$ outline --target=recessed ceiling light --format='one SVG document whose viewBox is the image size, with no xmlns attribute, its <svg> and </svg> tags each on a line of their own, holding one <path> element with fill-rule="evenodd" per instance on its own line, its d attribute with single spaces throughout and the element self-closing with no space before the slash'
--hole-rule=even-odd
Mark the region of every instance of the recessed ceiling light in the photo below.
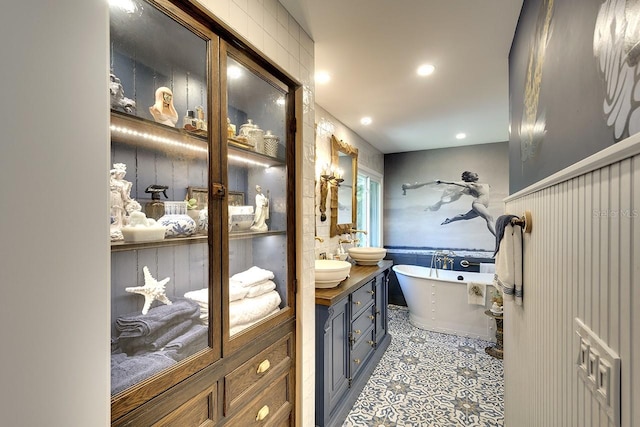
<svg viewBox="0 0 640 427">
<path fill-rule="evenodd" d="M 371 124 L 372 122 L 372 118 L 367 116 L 368 117 L 365 117 L 361 118 L 360 123 L 365 126 Z"/>
<path fill-rule="evenodd" d="M 455 135 L 456 139 L 460 140 L 465 139 L 467 135 L 464 133 L 459 133 Z"/>
<path fill-rule="evenodd" d="M 321 84 L 325 84 L 329 82 L 331 78 L 329 74 L 328 73 L 323 71 L 316 72 L 315 79 L 316 83 Z"/>
<path fill-rule="evenodd" d="M 435 71 L 435 67 L 433 65 L 429 64 L 424 64 L 420 66 L 419 66 L 417 70 L 417 74 L 421 76 L 427 76 L 431 74 Z"/>
</svg>

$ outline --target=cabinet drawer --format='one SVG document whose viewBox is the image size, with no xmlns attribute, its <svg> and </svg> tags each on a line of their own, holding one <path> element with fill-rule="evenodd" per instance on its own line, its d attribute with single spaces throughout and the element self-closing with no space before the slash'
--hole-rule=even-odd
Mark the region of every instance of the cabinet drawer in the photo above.
<svg viewBox="0 0 640 427">
<path fill-rule="evenodd" d="M 153 427 L 172 427 L 191 426 L 206 427 L 215 425 L 216 414 L 215 409 L 217 382 L 214 385 L 195 396 L 173 411 L 169 414 L 153 424 Z"/>
<path fill-rule="evenodd" d="M 369 282 L 357 290 L 353 292 L 351 296 L 352 310 L 352 320 L 356 319 L 367 307 L 371 303 L 374 301 L 375 291 L 374 293 L 373 282 Z"/>
<path fill-rule="evenodd" d="M 285 371 L 288 371 L 291 365 L 291 334 L 287 336 L 267 348 L 237 368 L 229 374 L 225 376 L 224 382 L 225 390 L 225 416 L 232 412 L 239 406 L 243 405 L 251 395 L 268 386 L 273 381 L 273 377 Z"/>
<path fill-rule="evenodd" d="M 283 418 L 286 419 L 286 414 L 290 413 L 291 408 L 290 399 L 289 371 L 286 374 L 273 381 L 270 386 L 262 391 L 256 398 L 249 402 L 239 414 L 230 419 L 226 425 L 231 426 L 244 426 L 282 425 Z"/>
<path fill-rule="evenodd" d="M 367 336 L 367 331 L 374 326 L 375 322 L 375 317 L 373 314 L 374 307 L 373 303 L 370 303 L 369 307 L 362 313 L 352 322 L 351 337 L 352 343 L 352 347 L 357 345 L 362 338 Z"/>
<path fill-rule="evenodd" d="M 375 344 L 374 335 L 375 331 L 371 327 L 352 349 L 350 357 L 350 376 L 353 380 L 360 369 L 366 362 L 369 357 L 373 352 L 375 348 Z"/>
</svg>

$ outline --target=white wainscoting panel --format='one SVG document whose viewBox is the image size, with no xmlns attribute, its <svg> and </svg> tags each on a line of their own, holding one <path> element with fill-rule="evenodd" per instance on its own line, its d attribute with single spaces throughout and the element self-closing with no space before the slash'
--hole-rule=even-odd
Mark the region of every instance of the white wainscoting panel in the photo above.
<svg viewBox="0 0 640 427">
<path fill-rule="evenodd" d="M 632 149 L 633 155 L 602 166 L 602 156 L 594 156 L 597 169 L 583 168 L 580 174 L 568 172 L 564 181 L 560 173 L 546 186 L 537 185 L 529 191 L 524 190 L 506 199 L 506 212 L 519 215 L 526 210 L 532 211 L 533 232 L 524 236 L 524 296 L 522 308 L 508 302 L 505 307 L 504 341 L 505 353 L 505 425 L 523 427 L 553 426 L 606 427 L 614 426 L 592 392 L 578 377 L 574 317 L 579 319 L 621 357 L 621 425 L 627 427 L 640 426 L 640 160 L 639 149 Z M 631 145 L 638 148 L 640 144 L 635 140 Z M 623 147 L 629 153 L 629 143 Z"/>
</svg>

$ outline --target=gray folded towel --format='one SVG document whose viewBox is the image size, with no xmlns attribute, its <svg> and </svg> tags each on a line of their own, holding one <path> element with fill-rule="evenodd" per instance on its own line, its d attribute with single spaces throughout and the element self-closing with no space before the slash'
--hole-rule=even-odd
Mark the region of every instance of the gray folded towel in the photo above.
<svg viewBox="0 0 640 427">
<path fill-rule="evenodd" d="M 168 343 L 177 338 L 189 330 L 199 317 L 196 313 L 196 316 L 167 326 L 150 335 L 135 337 L 121 337 L 118 341 L 120 348 L 129 354 L 138 353 L 142 351 L 146 352 L 160 350 Z"/>
<path fill-rule="evenodd" d="M 184 334 L 167 344 L 163 350 L 166 350 L 168 355 L 174 358 L 174 360 L 179 361 L 205 348 L 208 344 L 208 326 L 197 324 L 192 327 Z"/>
<path fill-rule="evenodd" d="M 199 315 L 199 307 L 197 303 L 191 300 L 183 298 L 176 298 L 174 302 L 170 305 L 161 305 L 150 309 L 148 313 L 144 315 L 138 313 L 126 316 L 118 317 L 115 322 L 116 330 L 120 333 L 118 338 L 147 336 L 156 333 L 167 326 L 189 318 Z"/>
<path fill-rule="evenodd" d="M 153 353 L 147 353 L 136 356 L 128 356 L 122 353 L 111 355 L 111 395 L 115 394 L 128 388 L 161 371 L 176 363 L 176 361 L 163 352 L 155 352 Z"/>
</svg>

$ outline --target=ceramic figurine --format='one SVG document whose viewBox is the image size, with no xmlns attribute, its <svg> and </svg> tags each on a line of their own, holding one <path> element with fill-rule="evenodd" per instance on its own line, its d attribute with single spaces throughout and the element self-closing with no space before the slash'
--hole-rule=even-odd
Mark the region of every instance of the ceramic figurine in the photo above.
<svg viewBox="0 0 640 427">
<path fill-rule="evenodd" d="M 255 208 L 253 225 L 249 228 L 253 231 L 257 231 L 262 232 L 268 231 L 268 227 L 265 220 L 269 219 L 269 202 L 268 197 L 262 194 L 262 189 L 260 185 L 255 185 L 256 193 L 255 201 L 256 205 Z"/>
<path fill-rule="evenodd" d="M 111 108 L 115 110 L 120 109 L 128 113 L 133 113 L 136 107 L 136 102 L 124 96 L 124 89 L 119 78 L 115 74 L 111 73 L 110 76 L 110 88 Z"/>
<path fill-rule="evenodd" d="M 167 305 L 171 305 L 173 303 L 167 298 L 165 288 L 167 283 L 171 280 L 168 277 L 159 282 L 154 278 L 151 275 L 147 266 L 144 266 L 143 269 L 145 284 L 144 286 L 130 287 L 125 288 L 125 291 L 139 294 L 144 296 L 145 302 L 142 311 L 143 316 L 147 314 L 153 301 L 157 300 Z"/>
<path fill-rule="evenodd" d="M 178 120 L 178 114 L 174 107 L 172 91 L 166 87 L 159 87 L 155 93 L 155 103 L 148 109 L 156 122 L 169 126 L 174 127 Z"/>
<path fill-rule="evenodd" d="M 111 221 L 110 230 L 111 240 L 123 240 L 123 238 L 121 230 L 123 226 L 127 224 L 128 215 L 132 212 L 141 211 L 141 205 L 129 195 L 132 187 L 132 183 L 124 179 L 126 172 L 126 164 L 122 163 L 115 163 L 110 172 L 110 211 Z"/>
</svg>

